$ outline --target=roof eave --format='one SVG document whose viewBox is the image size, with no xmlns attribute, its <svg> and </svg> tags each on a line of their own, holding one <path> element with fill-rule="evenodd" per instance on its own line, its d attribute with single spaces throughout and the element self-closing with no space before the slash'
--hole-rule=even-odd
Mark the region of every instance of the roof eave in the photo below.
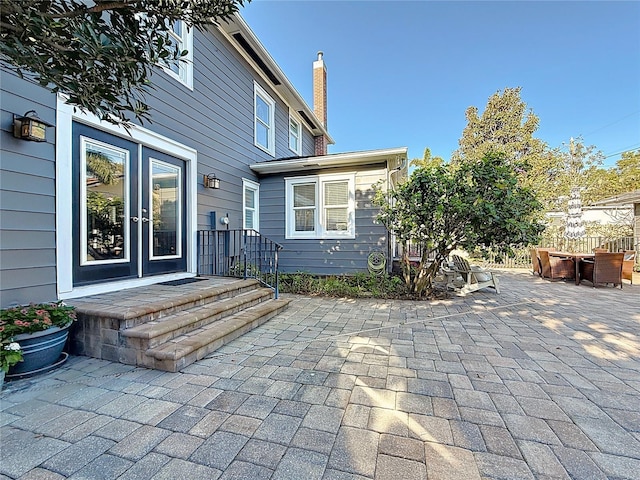
<svg viewBox="0 0 640 480">
<path fill-rule="evenodd" d="M 239 13 L 235 13 L 225 21 L 218 23 L 219 28 L 226 36 L 229 41 L 258 74 L 265 79 L 276 92 L 296 111 L 301 110 L 313 121 L 315 128 L 311 130 L 314 136 L 324 135 L 330 145 L 335 143 L 325 127 L 288 79 L 284 73 Z M 271 81 L 264 77 L 261 71 L 248 56 L 242 48 L 237 44 L 232 35 L 240 32 L 244 39 L 253 49 L 259 57 L 272 72 L 281 84 L 279 85 L 273 85 Z"/>
<path fill-rule="evenodd" d="M 250 168 L 255 172 L 262 175 L 271 174 L 293 172 L 333 167 L 366 165 L 393 160 L 398 160 L 400 164 L 405 163 L 400 167 L 406 169 L 406 160 L 408 151 L 407 147 L 389 149 L 353 152 L 337 154 L 270 161 L 251 164 Z"/>
<path fill-rule="evenodd" d="M 640 203 L 640 190 L 634 190 L 636 191 L 629 192 L 611 197 L 601 200 L 590 203 L 592 204 L 590 205 L 599 206 L 630 205 L 631 204 Z"/>
</svg>

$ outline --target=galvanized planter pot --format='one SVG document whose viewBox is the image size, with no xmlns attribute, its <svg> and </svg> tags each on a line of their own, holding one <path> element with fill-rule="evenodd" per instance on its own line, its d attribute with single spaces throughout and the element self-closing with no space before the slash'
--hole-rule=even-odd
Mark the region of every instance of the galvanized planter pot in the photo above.
<svg viewBox="0 0 640 480">
<path fill-rule="evenodd" d="M 63 351 L 69 332 L 70 324 L 64 327 L 52 327 L 46 330 L 25 334 L 19 334 L 12 340 L 20 344 L 23 354 L 23 361 L 19 362 L 11 367 L 6 376 L 7 379 L 24 377 L 47 371 L 61 364 L 66 360 L 67 356 Z"/>
</svg>

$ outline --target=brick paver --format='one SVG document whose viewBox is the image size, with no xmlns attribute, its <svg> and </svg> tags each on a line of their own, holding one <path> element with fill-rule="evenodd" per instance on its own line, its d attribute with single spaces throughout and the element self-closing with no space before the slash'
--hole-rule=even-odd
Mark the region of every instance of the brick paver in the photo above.
<svg viewBox="0 0 640 480">
<path fill-rule="evenodd" d="M 0 477 L 32 479 L 89 478 L 315 479 L 326 480 L 398 479 L 454 480 L 494 478 L 640 479 L 640 286 L 625 284 L 623 289 L 576 286 L 571 282 L 549 282 L 518 271 L 501 273 L 501 295 L 488 290 L 429 302 L 336 299 L 295 296 L 287 311 L 178 373 L 160 372 L 83 357 L 72 357 L 57 370 L 29 379 L 7 382 L 0 398 Z"/>
</svg>

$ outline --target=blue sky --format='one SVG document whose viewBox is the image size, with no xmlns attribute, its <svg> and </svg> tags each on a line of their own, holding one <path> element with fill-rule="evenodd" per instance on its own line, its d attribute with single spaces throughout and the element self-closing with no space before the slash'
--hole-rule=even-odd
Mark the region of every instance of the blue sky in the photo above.
<svg viewBox="0 0 640 480">
<path fill-rule="evenodd" d="M 312 64 L 318 51 L 323 51 L 328 74 L 328 128 L 335 141 L 329 153 L 408 146 L 410 158 L 422 157 L 425 147 L 448 160 L 466 126 L 465 108 L 476 105 L 482 113 L 491 94 L 508 87 L 522 87 L 521 98 L 541 120 L 536 136 L 554 147 L 561 147 L 572 137 L 582 136 L 586 145 L 594 145 L 606 155 L 605 165 L 612 166 L 624 150 L 640 149 L 640 2 L 586 1 L 551 2 L 487 1 L 416 1 L 254 0 L 241 10 L 243 17 L 308 104 L 312 107 Z"/>
</svg>

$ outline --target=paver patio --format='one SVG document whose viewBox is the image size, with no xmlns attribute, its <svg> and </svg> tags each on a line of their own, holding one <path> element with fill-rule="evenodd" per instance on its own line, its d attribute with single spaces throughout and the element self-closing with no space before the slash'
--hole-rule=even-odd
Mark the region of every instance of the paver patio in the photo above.
<svg viewBox="0 0 640 480">
<path fill-rule="evenodd" d="M 60 368 L 42 376 L 7 383 L 0 399 L 0 473 L 6 478 L 37 479 L 316 479 L 438 480 L 497 479 L 640 479 L 640 286 L 625 284 L 623 290 L 541 280 L 524 271 L 501 272 L 501 295 L 487 289 L 465 296 L 430 302 L 334 299 L 296 296 L 287 311 L 179 373 L 155 371 L 83 357 L 72 357 Z"/>
</svg>

